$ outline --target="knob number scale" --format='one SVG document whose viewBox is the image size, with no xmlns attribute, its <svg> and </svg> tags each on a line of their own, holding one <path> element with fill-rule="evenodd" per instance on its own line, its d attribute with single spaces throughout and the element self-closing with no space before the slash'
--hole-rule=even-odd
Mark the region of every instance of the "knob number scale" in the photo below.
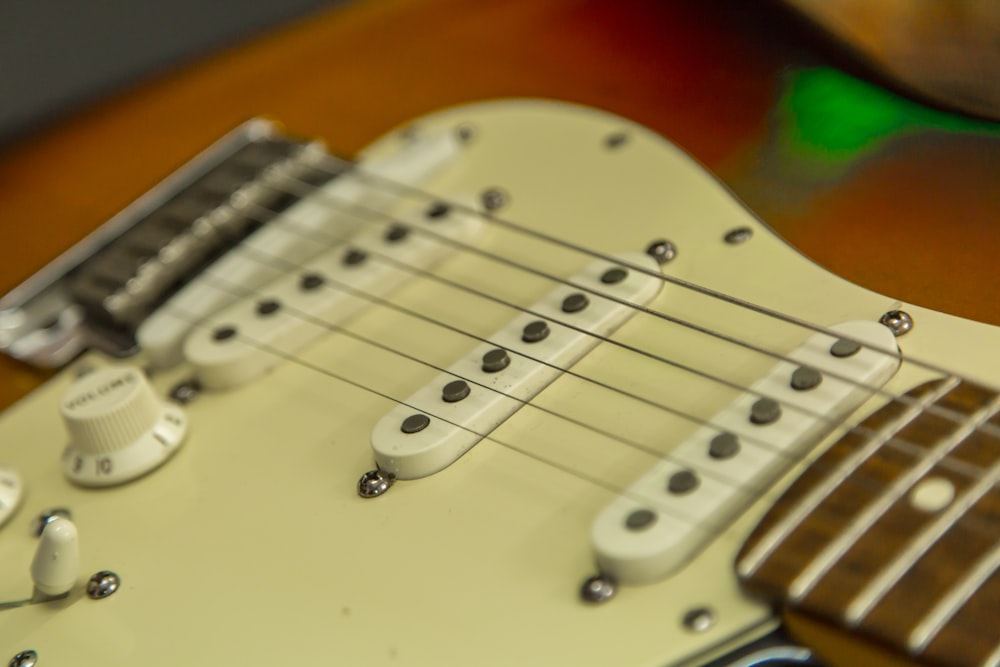
<svg viewBox="0 0 1000 667">
<path fill-rule="evenodd" d="M 71 387 L 62 400 L 61 413 L 70 434 L 70 441 L 63 454 L 63 472 L 70 480 L 85 486 L 109 486 L 129 481 L 146 473 L 162 464 L 178 449 L 186 434 L 187 421 L 182 409 L 157 399 L 140 369 L 132 366 L 109 366 L 86 375 Z"/>
</svg>

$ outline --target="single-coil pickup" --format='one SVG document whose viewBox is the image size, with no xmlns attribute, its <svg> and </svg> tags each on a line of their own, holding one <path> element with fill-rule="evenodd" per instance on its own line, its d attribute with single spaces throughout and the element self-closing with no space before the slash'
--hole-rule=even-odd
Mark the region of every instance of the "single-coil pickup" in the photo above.
<svg viewBox="0 0 1000 667">
<path fill-rule="evenodd" d="M 313 341 L 319 338 L 412 279 L 415 273 L 427 270 L 472 240 L 481 226 L 481 219 L 466 205 L 453 208 L 439 205 L 425 206 L 398 215 L 394 221 L 371 221 L 347 244 L 339 244 L 295 270 L 286 273 L 263 288 L 245 296 L 196 328 L 184 342 L 183 355 L 193 366 L 200 382 L 209 389 L 226 389 L 249 382 Z M 239 292 L 244 286 L 219 276 L 211 286 L 217 290 Z M 253 258 L 263 264 L 274 263 L 275 259 L 262 251 Z M 284 266 L 279 257 L 275 266 Z"/>
<path fill-rule="evenodd" d="M 848 322 L 831 328 L 840 338 L 816 333 L 731 404 L 711 418 L 601 512 L 592 526 L 591 540 L 601 572 L 623 583 L 646 583 L 662 578 L 685 564 L 759 497 L 763 490 L 788 470 L 893 375 L 899 363 L 894 338 L 889 330 L 876 322 Z"/>
<path fill-rule="evenodd" d="M 433 474 L 450 465 L 546 387 L 638 311 L 634 306 L 647 304 L 657 295 L 662 283 L 655 260 L 644 254 L 630 253 L 617 256 L 622 266 L 603 260 L 592 263 L 533 306 L 526 309 L 501 329 L 380 419 L 372 431 L 372 444 L 379 469 L 400 479 L 413 479 Z M 629 266 L 649 267 L 647 272 L 622 268 Z"/>
</svg>

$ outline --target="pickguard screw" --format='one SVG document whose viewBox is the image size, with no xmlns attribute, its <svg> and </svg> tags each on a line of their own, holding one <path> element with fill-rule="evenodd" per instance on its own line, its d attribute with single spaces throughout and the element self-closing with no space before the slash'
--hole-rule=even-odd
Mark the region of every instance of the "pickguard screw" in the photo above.
<svg viewBox="0 0 1000 667">
<path fill-rule="evenodd" d="M 52 508 L 42 512 L 33 520 L 31 530 L 36 537 L 40 537 L 45 527 L 55 519 L 60 518 L 72 519 L 72 515 L 69 509 L 65 508 Z"/>
<path fill-rule="evenodd" d="M 183 405 L 187 405 L 196 399 L 202 391 L 202 385 L 196 380 L 192 379 L 180 383 L 173 387 L 169 393 L 169 398 L 175 402 Z"/>
<path fill-rule="evenodd" d="M 671 241 L 665 240 L 658 240 L 651 243 L 646 249 L 646 253 L 655 259 L 661 265 L 668 263 L 676 257 L 677 253 L 677 248 Z"/>
<path fill-rule="evenodd" d="M 615 149 L 620 147 L 627 142 L 628 136 L 623 132 L 618 132 L 609 135 L 604 139 L 605 146 L 609 149 Z"/>
<path fill-rule="evenodd" d="M 91 576 L 87 583 L 86 592 L 89 597 L 96 600 L 105 598 L 111 595 L 117 591 L 120 585 L 120 578 L 115 572 L 106 571 L 100 571 Z"/>
<path fill-rule="evenodd" d="M 10 660 L 9 667 L 34 667 L 37 663 L 38 654 L 33 650 L 26 650 L 18 653 Z"/>
<path fill-rule="evenodd" d="M 605 575 L 597 574 L 586 579 L 582 585 L 580 590 L 580 594 L 583 601 L 594 604 L 604 603 L 613 598 L 617 591 L 617 586 L 614 580 Z"/>
<path fill-rule="evenodd" d="M 900 310 L 891 310 L 880 316 L 879 323 L 889 328 L 896 337 L 902 336 L 910 331 L 913 327 L 913 319 L 907 312 Z"/>
<path fill-rule="evenodd" d="M 749 240 L 753 234 L 753 230 L 748 227 L 740 227 L 731 230 L 725 234 L 724 239 L 725 242 L 732 245 L 736 245 L 741 244 Z"/>
<path fill-rule="evenodd" d="M 461 124 L 456 129 L 456 135 L 462 143 L 467 143 L 475 137 L 475 131 L 474 127 L 468 124 Z"/>
<path fill-rule="evenodd" d="M 690 610 L 683 617 L 683 626 L 690 631 L 698 633 L 704 632 L 710 629 L 715 624 L 716 620 L 715 613 L 709 608 L 705 607 L 701 607 Z"/>
<path fill-rule="evenodd" d="M 481 196 L 481 200 L 484 207 L 487 211 L 495 211 L 505 206 L 508 202 L 508 195 L 503 191 L 497 188 L 491 188 L 483 192 Z"/>
<path fill-rule="evenodd" d="M 393 476 L 388 475 L 377 469 L 366 472 L 362 475 L 358 483 L 358 494 L 363 498 L 374 498 L 382 495 L 391 487 L 394 481 Z"/>
</svg>

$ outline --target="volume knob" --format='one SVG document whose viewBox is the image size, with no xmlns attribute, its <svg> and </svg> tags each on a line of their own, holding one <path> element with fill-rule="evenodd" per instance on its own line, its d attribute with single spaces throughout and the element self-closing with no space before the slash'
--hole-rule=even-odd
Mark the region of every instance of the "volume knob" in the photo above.
<svg viewBox="0 0 1000 667">
<path fill-rule="evenodd" d="M 89 373 L 72 385 L 61 402 L 60 411 L 71 438 L 63 457 L 63 471 L 70 480 L 85 486 L 107 486 L 125 482 L 140 476 L 161 465 L 178 449 L 186 434 L 187 420 L 181 409 L 157 398 L 141 370 L 133 366 L 108 366 Z"/>
</svg>

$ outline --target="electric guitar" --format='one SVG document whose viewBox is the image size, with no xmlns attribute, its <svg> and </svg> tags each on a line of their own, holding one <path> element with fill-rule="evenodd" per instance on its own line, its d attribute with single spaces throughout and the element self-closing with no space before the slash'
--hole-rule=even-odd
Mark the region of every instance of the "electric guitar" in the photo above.
<svg viewBox="0 0 1000 667">
<path fill-rule="evenodd" d="M 827 65 L 780 70 L 783 45 L 743 51 L 766 25 L 740 23 L 742 9 L 567 2 L 482 4 L 456 18 L 450 3 L 357 4 L 153 83 L 15 146 L 0 165 L 8 242 L 38 235 L 24 220 L 55 219 L 52 244 L 112 219 L 4 298 L 3 346 L 12 356 L 63 370 L 0 417 L 0 592 L 0 646 L 19 664 L 255 664 L 287 660 L 419 664 L 754 664 L 736 651 L 775 630 L 781 620 L 828 664 L 995 664 L 997 660 L 997 386 L 996 327 L 928 309 L 916 302 L 997 324 L 990 267 L 998 195 L 973 182 L 997 173 L 995 127 L 915 106 Z M 953 238 L 918 233 L 945 209 L 968 226 Z M 787 245 L 730 191 L 816 259 L 867 285 L 863 288 L 833 274 Z M 829 121 L 831 96 L 883 115 Z M 125 204 L 215 136 L 224 137 L 134 203 Z M 707 64 L 692 65 L 694 35 L 719 38 Z M 534 80 L 513 77 L 528 56 L 552 65 Z M 737 60 L 760 81 L 718 74 Z M 267 119 L 242 120 L 262 109 L 284 119 L 298 136 Z M 459 101 L 512 94 L 521 99 L 449 106 Z M 7 378 L 29 385 L 31 373 L 10 364 Z M 522 97 L 543 94 L 616 112 Z M 894 179 L 910 184 L 900 199 L 883 186 Z"/>
</svg>

